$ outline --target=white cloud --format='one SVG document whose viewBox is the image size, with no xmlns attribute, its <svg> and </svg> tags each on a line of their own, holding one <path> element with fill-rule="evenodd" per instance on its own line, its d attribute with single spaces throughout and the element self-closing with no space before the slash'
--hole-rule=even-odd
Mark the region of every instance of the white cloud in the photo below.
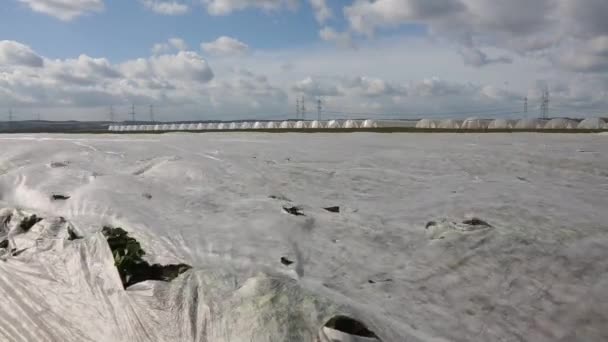
<svg viewBox="0 0 608 342">
<path fill-rule="evenodd" d="M 158 43 L 154 44 L 151 50 L 152 54 L 155 55 L 165 54 L 174 51 L 184 51 L 188 50 L 188 45 L 183 39 L 174 37 L 169 39 L 166 43 Z"/>
<path fill-rule="evenodd" d="M 104 8 L 104 0 L 19 0 L 19 1 L 28 5 L 33 11 L 46 14 L 57 18 L 64 21 L 69 21 L 75 18 L 89 13 L 102 11 Z"/>
<path fill-rule="evenodd" d="M 298 0 L 202 0 L 204 4 L 206 4 L 208 13 L 212 15 L 226 15 L 238 10 L 242 10 L 248 8 L 258 8 L 269 11 L 284 8 L 293 8 L 297 6 Z"/>
<path fill-rule="evenodd" d="M 0 67 L 3 65 L 17 65 L 33 67 L 43 67 L 43 59 L 39 56 L 29 47 L 15 41 L 3 40 L 0 43 Z"/>
<path fill-rule="evenodd" d="M 240 55 L 244 54 L 248 51 L 249 47 L 248 45 L 234 38 L 229 37 L 225 36 L 221 36 L 212 42 L 204 43 L 201 44 L 201 49 L 208 53 L 216 55 Z"/>
<path fill-rule="evenodd" d="M 585 42 L 608 35 L 608 23 L 605 19 L 605 13 L 608 13 L 608 2 L 601 0 L 514 0 L 508 1 L 476 0 L 357 0 L 343 9 L 352 31 L 370 36 L 379 29 L 396 27 L 404 25 L 424 25 L 434 37 L 456 43 L 465 63 L 469 65 L 479 67 L 491 64 L 512 63 L 512 58 L 505 54 L 490 58 L 485 52 L 487 46 L 513 52 L 521 56 L 530 55 L 559 62 L 555 64 L 567 70 L 593 72 L 604 70 L 606 65 L 598 54 L 586 48 L 585 53 L 562 56 L 564 51 L 572 51 Z"/>
<path fill-rule="evenodd" d="M 321 24 L 332 17 L 334 15 L 333 14 L 331 10 L 328 6 L 326 0 L 310 0 L 311 5 L 314 11 L 316 20 Z"/>
<path fill-rule="evenodd" d="M 189 11 L 189 7 L 186 3 L 173 0 L 170 1 L 166 0 L 140 0 L 141 3 L 148 9 L 156 13 L 166 15 L 181 15 L 186 13 Z"/>
<path fill-rule="evenodd" d="M 327 41 L 333 42 L 342 47 L 354 47 L 354 42 L 353 44 L 352 38 L 349 32 L 338 32 L 330 27 L 326 26 L 319 31 L 319 35 L 322 40 Z"/>
<path fill-rule="evenodd" d="M 310 96 L 340 96 L 342 95 L 338 90 L 337 86 L 330 84 L 321 82 L 312 78 L 313 77 L 308 77 L 304 79 L 297 82 L 292 86 L 292 90 L 297 93 L 301 93 Z"/>
</svg>

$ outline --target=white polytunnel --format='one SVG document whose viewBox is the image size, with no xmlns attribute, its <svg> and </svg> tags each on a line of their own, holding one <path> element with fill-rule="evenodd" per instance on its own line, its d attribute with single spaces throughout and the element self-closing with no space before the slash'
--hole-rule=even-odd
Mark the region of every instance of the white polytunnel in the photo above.
<svg viewBox="0 0 608 342">
<path fill-rule="evenodd" d="M 281 121 L 280 128 L 283 129 L 287 129 L 294 128 L 294 122 L 290 121 L 283 121 L 282 123 Z"/>
<path fill-rule="evenodd" d="M 181 124 L 179 124 L 178 129 L 179 131 L 183 131 L 187 130 L 188 125 L 183 123 Z"/>
<path fill-rule="evenodd" d="M 206 129 L 209 130 L 215 130 L 219 129 L 218 126 L 220 126 L 216 123 L 209 123 L 206 125 Z"/>
<path fill-rule="evenodd" d="M 438 125 L 436 121 L 431 119 L 425 119 L 427 118 L 419 120 L 416 124 L 416 128 L 423 129 L 434 129 L 438 128 Z"/>
<path fill-rule="evenodd" d="M 459 121 L 452 119 L 444 119 L 439 122 L 438 128 L 441 129 L 459 129 L 461 126 Z"/>
<path fill-rule="evenodd" d="M 258 121 L 254 123 L 253 128 L 254 129 L 262 129 L 266 127 L 265 123 L 263 122 Z"/>
<path fill-rule="evenodd" d="M 526 118 L 518 121 L 515 125 L 515 129 L 541 129 L 544 127 L 544 123 L 542 120 L 534 118 Z"/>
<path fill-rule="evenodd" d="M 481 119 L 472 117 L 473 118 L 468 118 L 464 120 L 461 126 L 461 129 L 486 129 L 487 125 L 486 120 Z"/>
<path fill-rule="evenodd" d="M 363 128 L 377 128 L 378 126 L 377 122 L 375 120 L 367 119 L 366 121 L 365 119 L 362 125 Z"/>
<path fill-rule="evenodd" d="M 579 123 L 577 127 L 579 129 L 603 129 L 608 128 L 607 124 L 606 123 L 603 119 L 599 118 L 586 118 Z"/>
<path fill-rule="evenodd" d="M 578 123 L 572 120 L 564 118 L 554 118 L 549 121 L 545 124 L 544 129 L 571 129 L 576 128 Z"/>
<path fill-rule="evenodd" d="M 242 122 L 240 126 L 240 129 L 245 130 L 252 129 L 254 123 L 246 121 L 244 122 Z"/>
<path fill-rule="evenodd" d="M 297 121 L 295 125 L 294 124 L 294 128 L 301 129 L 310 128 L 310 122 L 308 121 Z"/>
<path fill-rule="evenodd" d="M 513 124 L 510 120 L 504 119 L 496 119 L 492 121 L 491 121 L 489 125 L 488 124 L 488 129 L 509 129 L 513 128 Z"/>
<path fill-rule="evenodd" d="M 275 129 L 279 128 L 279 124 L 278 123 L 273 121 L 270 121 L 266 123 L 266 127 L 264 128 L 269 129 Z"/>
<path fill-rule="evenodd" d="M 217 130 L 224 130 L 228 129 L 228 124 L 223 122 L 221 122 L 217 124 Z"/>
<path fill-rule="evenodd" d="M 347 128 L 351 129 L 356 128 L 360 128 L 361 126 L 361 122 L 357 120 L 356 120 L 348 119 L 350 120 L 346 120 L 343 124 L 343 128 Z"/>
<path fill-rule="evenodd" d="M 187 129 L 191 131 L 193 131 L 197 129 L 197 125 L 196 123 L 193 123 L 189 124 Z"/>
<path fill-rule="evenodd" d="M 228 129 L 232 130 L 236 130 L 240 128 L 240 123 L 235 122 L 231 122 L 228 127 Z"/>
<path fill-rule="evenodd" d="M 195 129 L 198 130 L 205 130 L 207 126 L 205 123 L 199 123 L 197 124 Z"/>
<path fill-rule="evenodd" d="M 327 127 L 327 123 L 323 121 L 321 121 L 315 120 L 311 122 L 310 128 L 317 129 L 325 128 Z"/>
<path fill-rule="evenodd" d="M 335 129 L 342 128 L 343 122 L 344 121 L 338 120 L 330 120 L 327 124 L 327 128 Z"/>
<path fill-rule="evenodd" d="M 162 130 L 162 125 L 157 124 L 155 125 L 154 125 L 153 129 L 155 130 L 153 131 L 158 131 Z"/>
</svg>

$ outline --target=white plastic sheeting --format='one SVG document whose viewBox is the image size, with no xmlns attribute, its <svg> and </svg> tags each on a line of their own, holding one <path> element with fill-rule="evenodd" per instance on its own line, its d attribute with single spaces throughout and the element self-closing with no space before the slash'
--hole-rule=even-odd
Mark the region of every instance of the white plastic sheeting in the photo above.
<svg viewBox="0 0 608 342">
<path fill-rule="evenodd" d="M 546 129 L 571 129 L 576 128 L 578 123 L 572 120 L 564 118 L 554 118 L 547 122 L 544 127 Z"/>
<path fill-rule="evenodd" d="M 461 126 L 460 122 L 456 120 L 452 119 L 443 119 L 445 120 L 441 120 L 438 126 L 438 128 L 443 129 L 459 129 Z"/>
<path fill-rule="evenodd" d="M 310 128 L 310 121 L 297 121 L 294 127 L 298 129 L 303 129 Z"/>
<path fill-rule="evenodd" d="M 343 128 L 353 129 L 358 128 L 360 128 L 362 123 L 358 120 L 354 120 L 351 119 L 347 120 L 343 123 Z"/>
<path fill-rule="evenodd" d="M 505 119 L 495 119 L 488 125 L 488 129 L 512 129 L 513 127 L 513 122 L 509 120 Z"/>
<path fill-rule="evenodd" d="M 341 120 L 330 120 L 327 124 L 327 128 L 334 129 L 342 128 L 343 126 L 343 121 Z"/>
<path fill-rule="evenodd" d="M 252 129 L 254 124 L 253 122 L 249 122 L 245 121 L 246 122 L 242 122 L 240 126 L 240 129 L 245 130 Z"/>
<path fill-rule="evenodd" d="M 517 122 L 515 126 L 515 129 L 542 129 L 544 126 L 544 121 L 534 118 L 525 118 L 527 119 L 522 119 Z"/>
<path fill-rule="evenodd" d="M 608 163 L 604 150 L 607 136 L 594 135 L 420 134 L 313 134 L 302 140 L 292 134 L 240 134 L 80 135 L 45 134 L 1 135 L 0 208 L 28 208 L 45 219 L 24 234 L 14 229 L 22 221 L 19 214 L 1 215 L 0 234 L 10 236 L 21 255 L 5 255 L 0 263 L 0 341 L 138 341 L 215 342 L 268 341 L 310 342 L 328 313 L 354 314 L 386 342 L 515 341 L 606 341 L 608 282 L 608 211 L 608 197 L 602 188 Z M 142 243 L 148 261 L 161 264 L 185 262 L 195 267 L 171 283 L 145 282 L 123 290 L 117 280 L 111 256 L 98 232 L 104 224 L 123 227 Z M 289 216 L 281 210 L 286 203 L 267 196 L 282 195 L 301 205 L 306 217 Z M 83 239 L 65 241 L 67 223 L 77 228 Z M 492 227 L 461 223 L 472 215 L 490 223 Z M 68 201 L 50 201 L 52 192 L 73 195 Z M 329 214 L 319 207 L 341 205 L 341 214 Z M 68 160 L 70 165 L 49 170 L 51 162 Z M 283 256 L 295 262 L 289 268 L 278 260 Z M 458 195 L 440 196 L 448 189 L 458 189 Z"/>
<path fill-rule="evenodd" d="M 416 123 L 416 128 L 423 129 L 436 129 L 438 126 L 437 122 L 434 120 L 425 118 L 420 120 Z"/>
<path fill-rule="evenodd" d="M 487 124 L 486 120 L 472 117 L 473 118 L 468 118 L 462 123 L 461 128 L 462 129 L 485 129 L 487 128 Z"/>
<path fill-rule="evenodd" d="M 604 129 L 608 128 L 608 126 L 604 120 L 600 118 L 586 118 L 579 123 L 577 127 L 579 129 Z"/>
<path fill-rule="evenodd" d="M 268 129 L 275 129 L 279 128 L 279 123 L 273 121 L 269 121 L 268 123 L 267 121 L 265 128 Z"/>
<path fill-rule="evenodd" d="M 294 128 L 295 124 L 293 121 L 283 121 L 282 123 L 281 121 L 280 128 L 283 129 L 287 129 Z"/>
<path fill-rule="evenodd" d="M 363 128 L 377 128 L 378 126 L 377 122 L 375 120 L 367 119 L 366 121 L 365 119 L 362 125 Z"/>
<path fill-rule="evenodd" d="M 311 122 L 310 127 L 310 128 L 315 129 L 327 128 L 327 123 L 328 122 L 315 120 Z"/>
</svg>

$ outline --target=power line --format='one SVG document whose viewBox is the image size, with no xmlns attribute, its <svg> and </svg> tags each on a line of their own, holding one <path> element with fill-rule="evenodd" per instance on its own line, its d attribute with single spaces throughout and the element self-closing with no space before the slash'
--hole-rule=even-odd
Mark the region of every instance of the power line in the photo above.
<svg viewBox="0 0 608 342">
<path fill-rule="evenodd" d="M 541 105 L 540 109 L 541 113 L 541 118 L 546 119 L 548 118 L 549 114 L 549 104 L 550 100 L 549 95 L 549 90 L 545 89 L 542 95 L 541 101 Z"/>
</svg>

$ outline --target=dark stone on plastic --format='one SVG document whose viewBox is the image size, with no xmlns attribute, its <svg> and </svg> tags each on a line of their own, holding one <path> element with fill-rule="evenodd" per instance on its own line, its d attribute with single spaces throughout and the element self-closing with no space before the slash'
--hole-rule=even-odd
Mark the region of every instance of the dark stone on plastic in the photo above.
<svg viewBox="0 0 608 342">
<path fill-rule="evenodd" d="M 293 264 L 294 262 L 285 257 L 281 257 L 281 259 L 280 259 L 282 264 L 286 266 L 289 266 Z"/>
<path fill-rule="evenodd" d="M 490 224 L 480 219 L 476 218 L 474 218 L 467 220 L 463 221 L 463 225 L 464 224 L 475 226 L 479 226 L 492 227 Z"/>
<path fill-rule="evenodd" d="M 327 207 L 323 209 L 329 212 L 335 213 L 339 213 L 340 211 L 340 207 L 338 206 L 334 206 L 330 207 Z"/>
<path fill-rule="evenodd" d="M 285 212 L 295 216 L 305 216 L 305 215 L 302 211 L 302 209 L 296 206 L 292 207 L 288 207 L 284 206 L 283 209 Z"/>
<path fill-rule="evenodd" d="M 370 338 L 374 338 L 379 340 L 378 336 L 373 332 L 368 329 L 364 324 L 351 318 L 344 316 L 335 316 L 328 321 L 325 325 L 327 327 L 350 335 L 363 337 Z"/>
<path fill-rule="evenodd" d="M 43 220 L 42 219 L 42 218 L 37 217 L 36 215 L 31 215 L 33 216 L 28 217 L 21 221 L 20 225 L 19 223 L 19 228 L 24 232 L 26 232 L 30 230 L 34 225 Z"/>
<path fill-rule="evenodd" d="M 70 196 L 58 194 L 54 194 L 51 196 L 52 200 L 58 201 L 56 200 L 67 200 L 71 197 Z"/>
</svg>

